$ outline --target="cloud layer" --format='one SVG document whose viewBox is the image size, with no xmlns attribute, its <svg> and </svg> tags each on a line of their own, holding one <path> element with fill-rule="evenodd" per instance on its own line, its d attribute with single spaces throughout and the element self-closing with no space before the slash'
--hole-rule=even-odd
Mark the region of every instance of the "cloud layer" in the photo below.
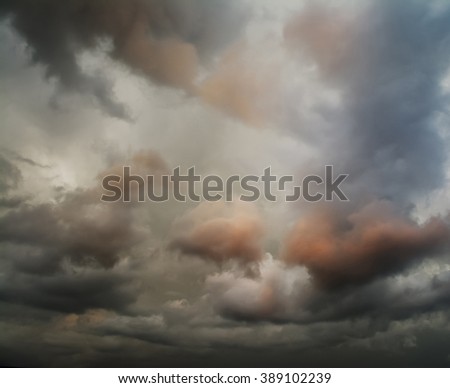
<svg viewBox="0 0 450 388">
<path fill-rule="evenodd" d="M 449 270 L 448 132 L 450 8 L 443 2 L 400 1 L 328 2 L 289 2 L 174 0 L 81 0 L 60 1 L 0 0 L 0 84 L 0 111 L 2 118 L 0 169 L 0 366 L 448 366 Z M 299 183 L 305 175 L 320 174 L 325 165 L 333 165 L 335 172 L 349 174 L 344 187 L 350 201 L 226 203 L 138 202 L 137 184 L 129 188 L 130 202 L 102 203 L 102 178 L 115 173 L 124 189 L 123 166 L 130 166 L 133 174 L 154 176 L 154 186 L 177 165 L 182 171 L 194 166 L 201 175 L 258 175 L 269 166 L 279 175 L 292 174 Z"/>
</svg>

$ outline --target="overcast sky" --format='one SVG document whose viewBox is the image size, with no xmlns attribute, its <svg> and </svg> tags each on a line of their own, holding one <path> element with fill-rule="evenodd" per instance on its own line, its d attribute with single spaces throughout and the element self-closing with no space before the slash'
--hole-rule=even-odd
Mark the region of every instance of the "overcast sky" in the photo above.
<svg viewBox="0 0 450 388">
<path fill-rule="evenodd" d="M 0 0 L 0 365 L 61 367 L 240 366 L 450 366 L 450 202 L 449 191 L 450 4 L 446 1 L 382 0 L 358 1 L 100 0 Z M 260 175 L 269 165 L 277 175 L 292 174 L 298 179 L 311 174 L 323 174 L 326 164 L 349 176 L 342 186 L 350 200 L 312 203 L 259 200 L 253 203 L 230 202 L 102 203 L 101 178 L 121 171 L 125 164 L 141 174 L 159 176 L 179 166 L 185 171 L 193 165 L 201 175 Z"/>
</svg>

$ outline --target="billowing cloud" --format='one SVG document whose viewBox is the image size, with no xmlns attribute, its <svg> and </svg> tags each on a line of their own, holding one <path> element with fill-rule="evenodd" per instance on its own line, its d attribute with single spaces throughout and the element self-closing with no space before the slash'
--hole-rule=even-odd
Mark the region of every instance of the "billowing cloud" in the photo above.
<svg viewBox="0 0 450 388">
<path fill-rule="evenodd" d="M 119 188 L 121 196 L 116 202 L 127 200 L 126 202 L 136 202 L 144 200 L 148 200 L 148 191 L 150 190 L 156 195 L 162 195 L 163 191 L 170 190 L 169 183 L 164 188 L 162 180 L 162 176 L 170 176 L 169 168 L 166 162 L 160 154 L 151 150 L 140 150 L 124 161 L 120 164 L 110 167 L 98 174 L 97 178 L 102 184 L 102 188 L 96 187 L 91 190 L 91 195 L 97 195 L 99 199 L 104 195 L 110 196 L 112 192 L 107 192 L 103 186 L 103 180 L 108 177 L 114 177 L 114 181 L 108 183 L 108 186 Z M 125 168 L 129 168 L 127 180 L 125 178 Z"/>
<path fill-rule="evenodd" d="M 279 95 L 278 86 L 280 81 L 279 68 L 276 63 L 270 63 L 266 57 L 258 58 L 261 54 L 252 52 L 247 43 L 239 42 L 230 48 L 221 59 L 217 67 L 198 87 L 198 93 L 204 101 L 231 116 L 243 121 L 249 125 L 260 126 L 267 124 L 274 112 Z"/>
<path fill-rule="evenodd" d="M 0 366 L 268 366 L 448 366 L 450 289 L 448 172 L 450 67 L 450 6 L 438 1 L 368 0 L 364 2 L 279 2 L 207 0 L 16 0 L 0 0 L 0 36 L 5 45 L 0 47 L 0 113 L 2 118 L 0 174 Z M 260 200 L 253 204 L 217 202 L 138 201 L 137 183 L 124 187 L 124 165 L 133 175 L 154 176 L 154 185 L 175 166 L 226 179 L 232 175 L 259 175 L 269 166 L 279 175 L 293 173 L 296 185 L 305 175 L 322 174 L 325 165 L 334 165 L 334 173 L 350 175 L 341 187 L 350 200 L 315 203 Z M 130 194 L 130 202 L 102 203 L 102 178 L 117 174 L 122 194 Z M 93 101 L 103 109 L 90 109 Z"/>
<path fill-rule="evenodd" d="M 338 7 L 333 8 L 319 3 L 313 3 L 311 2 L 307 4 L 306 8 L 291 18 L 284 28 L 283 32 L 285 41 L 289 49 L 295 53 L 303 52 L 305 57 L 312 57 L 325 73 L 342 71 L 344 70 L 338 68 L 344 64 L 350 46 L 355 43 L 352 41 L 356 38 L 354 28 L 355 19 L 351 20 L 351 15 L 345 12 Z"/>
<path fill-rule="evenodd" d="M 442 108 L 444 101 L 440 84 L 448 68 L 449 56 L 445 47 L 450 33 L 448 21 L 450 17 L 449 10 L 444 6 L 440 12 L 433 12 L 433 7 L 417 1 L 406 11 L 402 1 L 369 2 L 357 7 L 331 7 L 321 3 L 308 6 L 289 21 L 284 30 L 285 41 L 299 64 L 311 61 L 316 64 L 315 73 L 325 91 L 335 90 L 337 102 L 332 106 L 317 106 L 322 115 L 332 139 L 330 143 L 318 133 L 317 146 L 328 155 L 328 160 L 352 176 L 354 197 L 361 201 L 371 198 L 388 199 L 405 206 L 427 192 L 440 186 L 444 174 L 445 148 L 436 125 L 435 117 Z M 291 125 L 302 125 L 296 118 Z"/>
<path fill-rule="evenodd" d="M 210 56 L 212 50 L 227 43 L 238 32 L 245 17 L 235 13 L 236 4 L 219 2 L 191 1 L 187 5 L 184 1 L 132 0 L 95 1 L 75 0 L 63 3 L 51 0 L 37 3 L 32 1 L 3 1 L 0 9 L 1 15 L 11 18 L 13 25 L 30 45 L 33 61 L 44 65 L 48 76 L 57 78 L 65 88 L 82 92 L 87 92 L 96 96 L 107 113 L 120 118 L 126 118 L 128 113 L 126 108 L 117 102 L 109 82 L 106 78 L 87 74 L 81 69 L 77 56 L 84 51 L 96 50 L 102 40 L 107 40 L 111 47 L 107 50 L 111 57 L 120 61 L 139 73 L 158 83 L 190 91 L 199 72 L 200 58 Z"/>
<path fill-rule="evenodd" d="M 263 256 L 262 241 L 264 230 L 261 218 L 253 208 L 244 204 L 221 203 L 203 203 L 177 221 L 174 227 L 174 235 L 172 246 L 188 254 L 198 255 L 207 259 L 213 260 L 219 263 L 231 259 L 235 259 L 245 262 L 257 261 Z"/>
<path fill-rule="evenodd" d="M 19 169 L 12 163 L 7 159 L 0 155 L 0 208 L 10 208 L 15 207 L 21 204 L 24 199 L 12 192 L 17 188 L 19 183 L 22 179 L 22 175 Z"/>
<path fill-rule="evenodd" d="M 360 211 L 343 218 L 332 212 L 321 212 L 307 216 L 299 221 L 287 239 L 282 252 L 282 259 L 288 263 L 306 266 L 319 284 L 329 287 L 338 286 L 344 286 L 354 283 L 366 282 L 378 276 L 407 267 L 415 259 L 439 253 L 448 245 L 450 229 L 448 223 L 440 219 L 432 219 L 422 225 L 396 215 L 392 206 L 386 203 L 375 203 L 365 207 Z"/>
</svg>

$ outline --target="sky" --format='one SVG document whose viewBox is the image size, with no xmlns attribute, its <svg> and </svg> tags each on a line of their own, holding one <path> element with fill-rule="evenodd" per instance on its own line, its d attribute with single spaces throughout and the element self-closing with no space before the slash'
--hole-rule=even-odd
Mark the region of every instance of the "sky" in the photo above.
<svg viewBox="0 0 450 388">
<path fill-rule="evenodd" d="M 0 366 L 26 367 L 450 367 L 450 162 L 447 157 L 450 141 L 450 2 L 438 0 L 289 1 L 231 0 L 0 0 Z M 101 202 L 103 176 L 121 173 L 124 165 L 141 174 L 159 176 L 179 167 L 185 171 L 193 166 L 203 176 L 260 175 L 269 165 L 278 176 L 291 174 L 297 179 L 322 172 L 331 164 L 337 173 L 349 174 L 342 187 L 349 201 L 235 201 L 139 202 Z"/>
</svg>

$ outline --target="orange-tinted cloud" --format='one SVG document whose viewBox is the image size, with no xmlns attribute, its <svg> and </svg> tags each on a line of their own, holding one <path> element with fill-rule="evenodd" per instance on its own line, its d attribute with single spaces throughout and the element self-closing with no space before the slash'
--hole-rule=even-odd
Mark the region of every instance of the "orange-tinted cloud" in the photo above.
<svg viewBox="0 0 450 388">
<path fill-rule="evenodd" d="M 145 74 L 157 82 L 187 90 L 192 89 L 193 83 L 198 71 L 198 55 L 195 46 L 176 37 L 171 37 L 163 39 L 156 39 L 149 35 L 147 21 L 136 23 L 132 30 L 120 45 L 116 49 L 119 56 L 122 60 L 133 68 Z"/>
<path fill-rule="evenodd" d="M 309 4 L 307 8 L 292 18 L 286 25 L 284 29 L 284 36 L 287 46 L 294 51 L 303 51 L 315 60 L 322 70 L 326 72 L 331 72 L 337 70 L 342 64 L 345 57 L 348 53 L 352 37 L 352 27 L 348 15 L 344 15 L 328 7 L 323 7 L 319 5 Z"/>
<path fill-rule="evenodd" d="M 251 262 L 261 259 L 263 254 L 262 245 L 262 240 L 264 229 L 261 220 L 253 210 L 246 207 L 232 204 L 216 203 L 203 203 L 189 213 L 177 222 L 174 229 L 173 247 L 180 249 L 183 253 L 195 255 L 218 262 L 235 259 L 245 262 Z"/>
<path fill-rule="evenodd" d="M 204 101 L 231 116 L 253 126 L 261 126 L 268 122 L 273 109 L 277 91 L 278 70 L 276 66 L 255 58 L 247 44 L 241 42 L 231 47 L 221 60 L 215 70 L 198 88 L 198 94 Z"/>
<path fill-rule="evenodd" d="M 88 45 L 95 45 L 95 38 L 99 36 L 111 36 L 114 47 L 112 52 L 113 56 L 126 64 L 132 69 L 141 73 L 159 83 L 187 90 L 191 88 L 198 69 L 198 61 L 197 48 L 182 37 L 176 29 L 177 17 L 184 17 L 175 13 L 171 6 L 158 1 L 126 0 L 98 1 L 85 4 L 79 0 L 77 7 L 84 10 L 79 21 L 84 23 L 78 28 L 82 38 L 88 39 Z"/>
<path fill-rule="evenodd" d="M 377 203 L 368 206 L 359 212 L 353 214 L 346 218 L 340 217 L 331 212 L 320 212 L 314 213 L 299 221 L 286 241 L 281 256 L 282 260 L 291 264 L 297 264 L 306 266 L 317 282 L 322 286 L 331 287 L 364 282 L 383 274 L 403 267 L 409 264 L 412 260 L 436 253 L 447 243 L 450 236 L 449 226 L 441 219 L 434 218 L 422 225 L 417 224 L 409 219 L 394 215 L 390 206 L 385 203 Z"/>
</svg>

